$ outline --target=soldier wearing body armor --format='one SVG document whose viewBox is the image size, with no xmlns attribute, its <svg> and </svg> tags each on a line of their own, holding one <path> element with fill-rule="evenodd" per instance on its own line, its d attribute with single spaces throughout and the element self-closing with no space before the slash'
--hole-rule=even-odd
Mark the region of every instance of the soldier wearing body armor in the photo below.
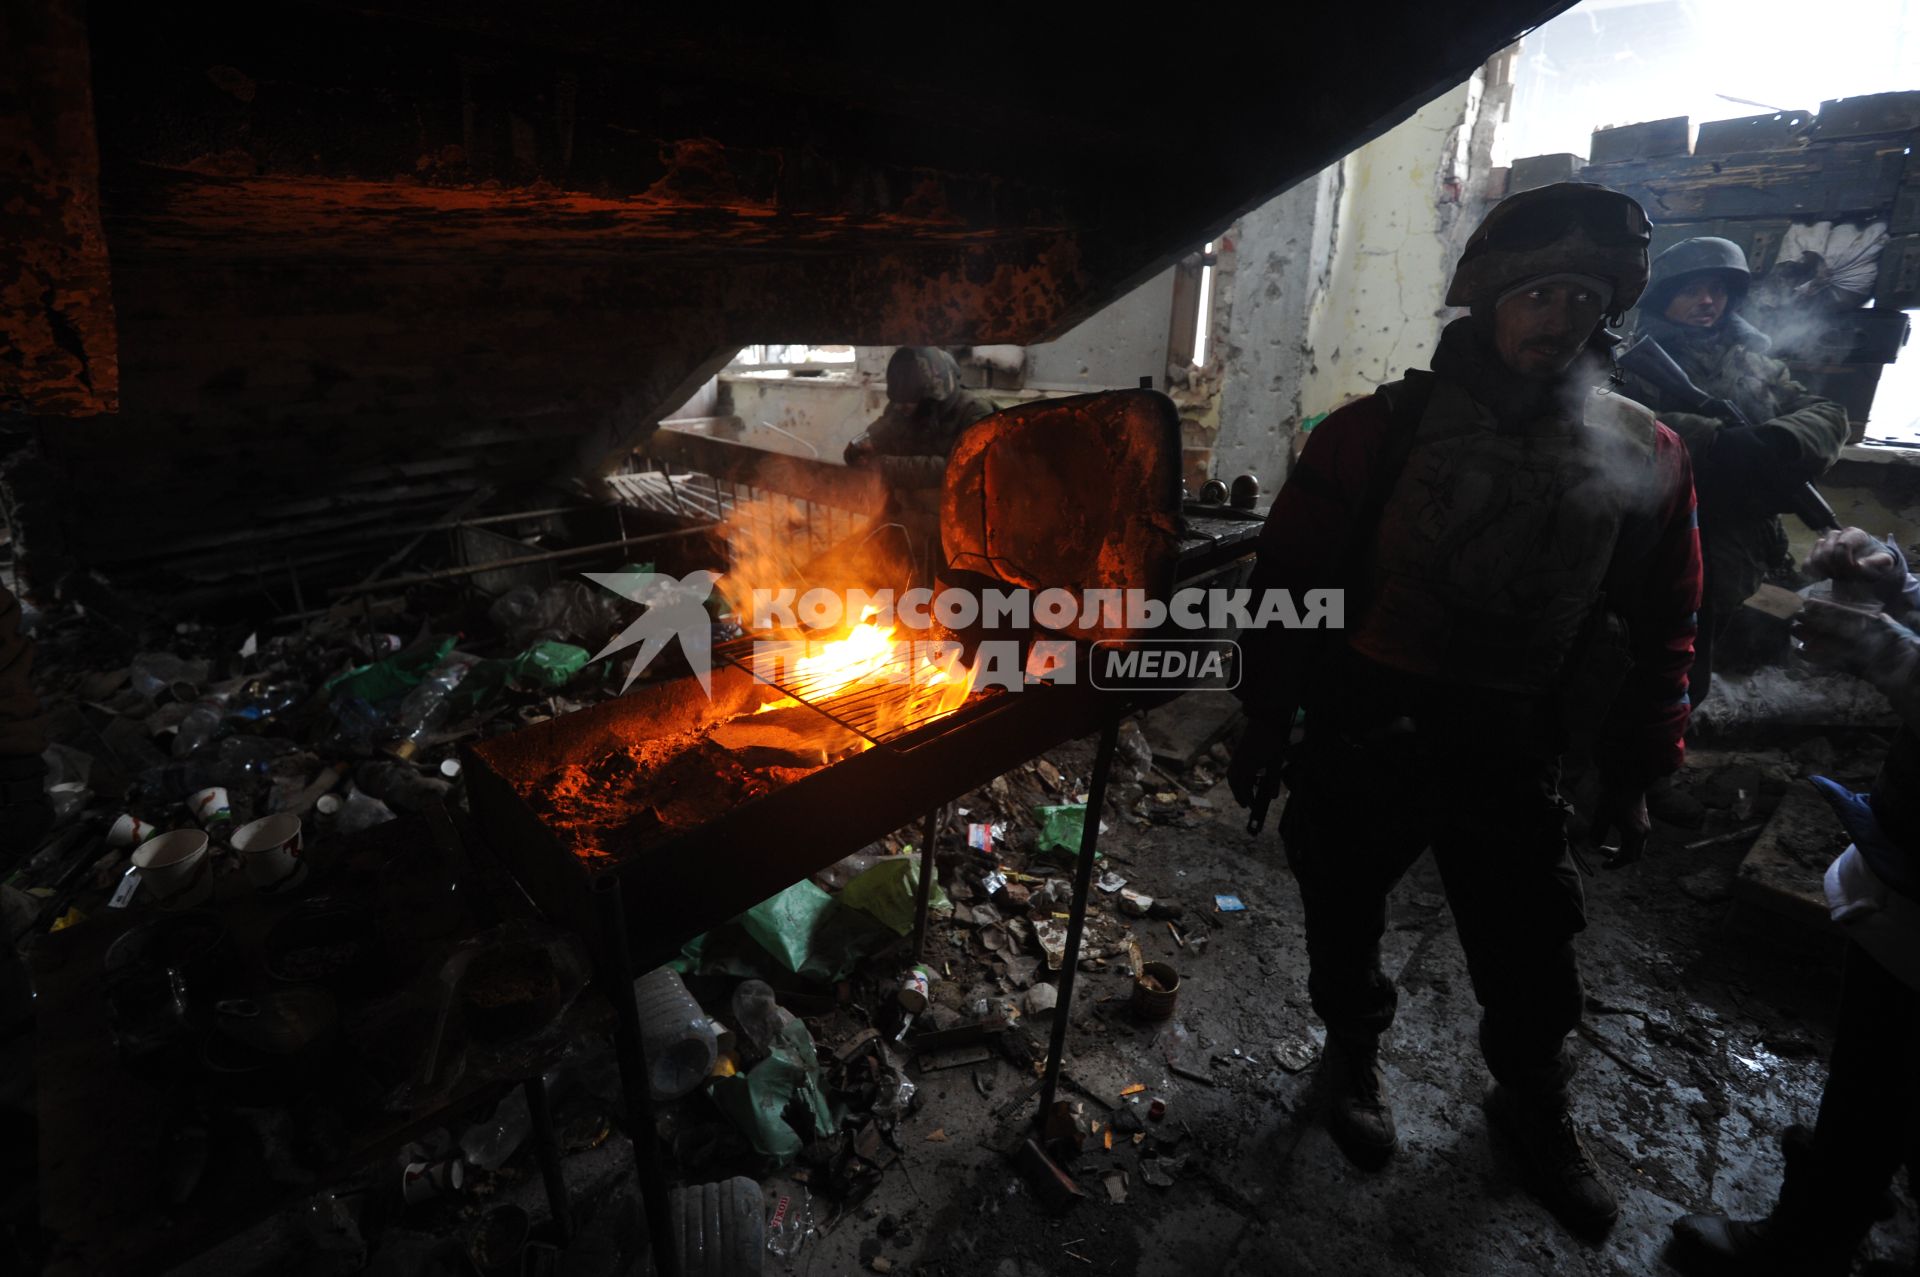
<svg viewBox="0 0 1920 1277">
<path fill-rule="evenodd" d="M 1792 379 L 1785 364 L 1769 355 L 1770 339 L 1737 313 L 1751 278 L 1741 247 L 1721 237 L 1695 237 L 1675 245 L 1656 258 L 1639 310 L 1635 336 L 1656 340 L 1700 391 L 1734 410 L 1749 424 L 1687 410 L 1649 381 L 1628 375 L 1620 392 L 1651 408 L 1688 445 L 1697 484 L 1706 580 L 1699 649 L 1692 683 L 1696 705 L 1709 691 L 1713 648 L 1768 572 L 1786 561 L 1788 540 L 1778 513 L 1789 508 L 1789 487 L 1820 477 L 1837 459 L 1850 431 L 1844 406 L 1814 395 Z"/>
<path fill-rule="evenodd" d="M 917 581 L 930 581 L 939 546 L 938 512 L 947 459 L 964 428 L 996 411 L 988 400 L 961 386 L 959 367 L 950 354 L 936 347 L 900 347 L 890 359 L 886 375 L 889 406 L 844 452 L 847 465 L 878 470 L 886 482 L 889 496 L 880 522 L 898 527 L 905 534 Z"/>
<path fill-rule="evenodd" d="M 1610 392 L 1612 337 L 1603 323 L 1630 308 L 1646 281 L 1649 223 L 1636 202 L 1602 187 L 1567 183 L 1523 193 L 1500 203 L 1468 241 L 1446 301 L 1472 310 L 1446 327 L 1431 366 L 1334 413 L 1313 431 L 1264 528 L 1255 587 L 1346 589 L 1346 630 L 1266 630 L 1249 635 L 1242 692 L 1252 722 L 1228 777 L 1244 804 L 1283 757 L 1289 796 L 1279 831 L 1303 897 L 1313 1006 L 1329 1030 L 1322 1076 L 1333 1137 L 1356 1165 L 1381 1168 L 1398 1145 L 1380 1057 L 1398 995 L 1379 963 L 1388 892 L 1427 846 L 1433 849 L 1481 1006 L 1480 1045 L 1494 1081 L 1486 1111 L 1522 1159 L 1530 1188 L 1574 1230 L 1592 1236 L 1612 1226 L 1618 1206 L 1569 1116 L 1566 1039 L 1584 1009 L 1573 940 L 1584 925 L 1583 896 L 1558 787 L 1559 757 L 1571 738 L 1583 738 L 1605 783 L 1594 835 L 1621 830 L 1620 863 L 1645 847 L 1645 785 L 1679 765 L 1700 569 L 1687 451 L 1645 408 Z M 1303 741 L 1285 745 L 1298 706 L 1305 713 Z"/>
</svg>

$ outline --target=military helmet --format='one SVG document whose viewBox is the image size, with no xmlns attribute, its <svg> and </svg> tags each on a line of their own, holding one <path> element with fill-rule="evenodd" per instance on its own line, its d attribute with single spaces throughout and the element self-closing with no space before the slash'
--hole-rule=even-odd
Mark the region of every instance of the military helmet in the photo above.
<svg viewBox="0 0 1920 1277">
<path fill-rule="evenodd" d="M 911 405 L 926 401 L 942 401 L 952 396 L 959 388 L 959 367 L 951 355 L 937 347 L 901 347 L 891 356 L 886 373 L 888 399 L 896 404 Z"/>
<path fill-rule="evenodd" d="M 1445 298 L 1447 306 L 1489 305 L 1517 285 L 1545 276 L 1571 274 L 1597 277 L 1611 286 L 1608 314 L 1623 315 L 1641 295 L 1648 279 L 1648 246 L 1653 228 L 1643 208 L 1628 195 L 1595 184 L 1566 181 L 1511 195 L 1493 208 L 1470 236 Z"/>
<path fill-rule="evenodd" d="M 1643 301 L 1643 310 L 1649 313 L 1662 313 L 1678 289 L 1694 277 L 1710 273 L 1719 275 L 1725 281 L 1731 305 L 1744 298 L 1751 280 L 1751 273 L 1743 250 L 1733 241 L 1718 237 L 1703 236 L 1686 239 L 1663 251 L 1653 262 L 1651 277 Z"/>
</svg>

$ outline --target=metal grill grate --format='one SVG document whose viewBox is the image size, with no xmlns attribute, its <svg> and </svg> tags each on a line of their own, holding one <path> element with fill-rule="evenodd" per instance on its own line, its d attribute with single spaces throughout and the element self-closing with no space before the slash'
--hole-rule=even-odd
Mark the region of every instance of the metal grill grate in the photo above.
<svg viewBox="0 0 1920 1277">
<path fill-rule="evenodd" d="M 718 645 L 715 655 L 875 745 L 887 745 L 936 721 L 971 716 L 966 712 L 992 697 L 977 692 L 944 714 L 940 707 L 951 693 L 951 684 L 915 682 L 910 677 L 917 659 L 909 643 L 864 667 L 861 676 L 841 686 L 845 675 L 839 672 L 810 673 L 794 669 L 792 660 L 777 663 L 758 654 L 760 638 L 750 636 Z"/>
</svg>

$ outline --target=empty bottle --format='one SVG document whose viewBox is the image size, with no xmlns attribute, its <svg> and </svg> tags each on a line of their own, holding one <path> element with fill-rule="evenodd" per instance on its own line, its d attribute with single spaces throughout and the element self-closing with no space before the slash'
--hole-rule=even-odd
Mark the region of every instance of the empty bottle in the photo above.
<svg viewBox="0 0 1920 1277">
<path fill-rule="evenodd" d="M 177 758 L 185 758 L 200 752 L 213 740 L 222 728 L 225 718 L 225 706 L 218 698 L 203 698 L 194 704 L 179 725 L 172 743 L 172 753 Z"/>
<path fill-rule="evenodd" d="M 290 681 L 271 682 L 256 679 L 245 687 L 229 711 L 231 718 L 248 723 L 272 720 L 298 707 L 307 697 L 309 689 L 303 684 Z"/>
<path fill-rule="evenodd" d="M 232 788 L 245 787 L 260 783 L 270 775 L 273 761 L 298 751 L 298 747 L 289 741 L 268 737 L 242 735 L 229 737 L 220 743 L 217 761 L 213 769 L 216 783 Z"/>
<path fill-rule="evenodd" d="M 477 662 L 474 658 L 456 652 L 427 674 L 402 700 L 393 724 L 394 736 L 383 748 L 403 760 L 412 758 L 429 739 L 441 731 L 451 716 L 452 707 L 448 698 Z"/>
<path fill-rule="evenodd" d="M 460 1149 L 466 1161 L 477 1168 L 492 1171 L 503 1165 L 524 1141 L 531 1129 L 530 1111 L 524 1088 L 515 1086 L 500 1102 L 491 1116 L 469 1128 L 460 1141 Z"/>
<path fill-rule="evenodd" d="M 356 834 L 395 818 L 395 813 L 380 800 L 354 787 L 333 817 L 333 831 L 341 835 Z"/>
<path fill-rule="evenodd" d="M 150 769 L 141 776 L 140 785 L 147 795 L 168 801 L 177 801 L 211 785 L 221 783 L 216 776 L 216 768 L 212 761 L 203 759 L 189 759 Z"/>
<path fill-rule="evenodd" d="M 140 694 L 156 701 L 164 694 L 179 695 L 182 691 L 191 697 L 193 689 L 207 681 L 210 667 L 206 660 L 185 660 L 168 652 L 150 652 L 137 655 L 132 659 L 129 669 L 129 684 Z"/>
<path fill-rule="evenodd" d="M 691 1092 L 710 1076 L 718 1056 L 718 1031 L 687 990 L 678 972 L 664 966 L 644 974 L 633 985 L 648 1063 L 650 1088 L 656 1100 L 676 1099 Z"/>
</svg>

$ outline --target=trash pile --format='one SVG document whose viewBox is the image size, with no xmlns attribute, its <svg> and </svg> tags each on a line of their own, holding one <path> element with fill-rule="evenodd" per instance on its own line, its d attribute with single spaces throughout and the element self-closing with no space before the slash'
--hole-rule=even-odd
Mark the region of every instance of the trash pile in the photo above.
<svg viewBox="0 0 1920 1277">
<path fill-rule="evenodd" d="M 920 1122 L 927 1079 L 945 1073 L 969 1081 L 1019 1157 L 1057 1006 L 1073 871 L 1086 819 L 1175 827 L 1203 820 L 1227 754 L 1218 744 L 1178 764 L 1156 756 L 1137 722 L 1127 722 L 1105 812 L 1087 813 L 1092 744 L 1080 741 L 1018 767 L 948 806 L 938 823 L 931 922 L 922 958 L 912 955 L 923 829 L 916 824 L 855 853 L 689 943 L 675 961 L 636 982 L 662 1124 L 681 1180 L 782 1179 L 759 1220 L 769 1254 L 787 1263 L 862 1205 L 911 1145 L 952 1139 L 945 1127 Z M 38 682 L 49 718 L 48 790 L 57 821 L 6 885 L 30 903 L 40 931 L 63 929 L 115 908 L 189 914 L 225 875 L 242 874 L 263 893 L 301 885 L 304 847 L 464 800 L 458 745 L 586 707 L 619 692 L 625 671 L 590 659 L 630 618 L 616 597 L 572 581 L 539 592 L 524 586 L 457 618 L 408 612 L 402 600 L 350 603 L 279 635 L 182 623 L 166 638 L 105 647 L 99 629 L 49 615 L 38 635 Z M 516 1091 L 495 1112 L 432 1134 L 404 1151 L 371 1198 L 364 1187 L 331 1188 L 308 1202 L 307 1229 L 319 1249 L 363 1258 L 391 1227 L 465 1230 L 470 1254 L 527 1254 L 530 1204 L 507 1199 L 536 1185 L 525 1096 Z M 1139 939 L 1149 927 L 1190 955 L 1204 952 L 1225 902 L 1198 909 L 1132 882 L 1125 861 L 1107 852 L 1098 863 L 1079 967 L 1129 981 L 1131 1015 L 1167 1038 L 1170 1061 L 1200 1051 L 1173 1017 L 1181 977 L 1171 964 L 1143 958 Z M 1094 1177 L 1111 1200 L 1174 1180 L 1183 1132 L 1150 1082 L 1094 1085 L 1072 1076 L 1036 1145 L 1054 1177 L 1072 1185 L 1058 1161 L 1096 1151 L 1115 1169 Z M 549 1080 L 563 1152 L 592 1153 L 607 1140 L 621 1095 L 604 1045 L 582 1041 Z M 523 987 L 539 974 L 470 954 L 445 988 Z M 512 1008 L 465 999 L 461 1015 L 477 1021 Z M 283 1147 L 288 1136 L 264 1131 L 263 1146 Z M 910 1227 L 881 1230 L 903 1244 Z"/>
<path fill-rule="evenodd" d="M 148 641 L 103 650 L 101 629 L 78 617 L 42 617 L 36 678 L 49 725 L 47 789 L 56 820 L 48 838 L 19 866 L 7 885 L 33 898 L 43 930 L 71 925 L 103 908 L 153 904 L 191 906 L 210 895 L 215 879 L 266 852 L 277 827 L 259 828 L 263 817 L 292 817 L 299 832 L 278 844 L 297 858 L 300 841 L 357 833 L 404 814 L 461 799 L 457 744 L 575 710 L 619 691 L 605 666 L 589 659 L 626 620 L 619 599 L 577 580 L 539 590 L 521 585 L 457 621 L 406 612 L 403 599 L 343 604 L 289 633 L 265 636 L 181 622 L 163 646 Z M 276 880 L 271 864 L 255 869 L 263 887 Z"/>
</svg>

